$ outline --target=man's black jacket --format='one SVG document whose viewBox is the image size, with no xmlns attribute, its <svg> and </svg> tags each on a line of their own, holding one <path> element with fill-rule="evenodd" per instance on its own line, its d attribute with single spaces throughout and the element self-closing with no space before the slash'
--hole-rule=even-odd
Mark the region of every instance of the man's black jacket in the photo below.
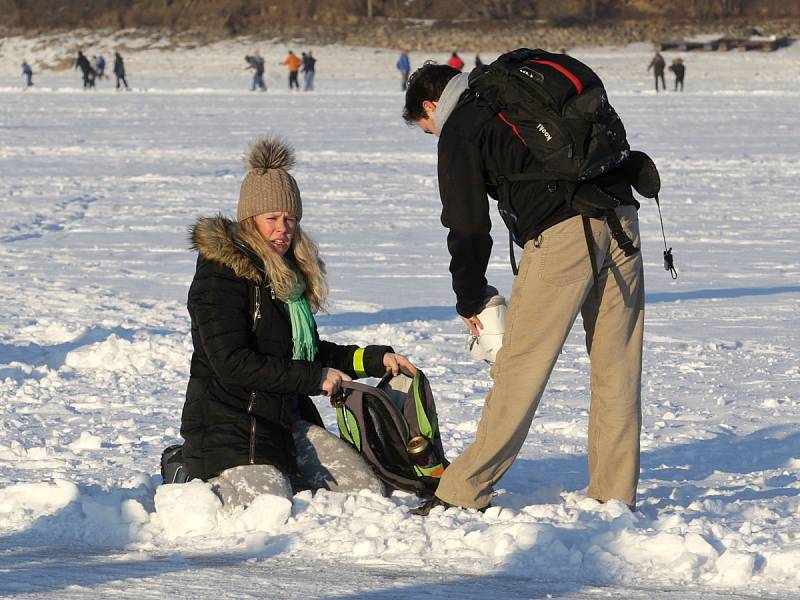
<svg viewBox="0 0 800 600">
<path fill-rule="evenodd" d="M 451 258 L 450 269 L 457 300 L 456 311 L 464 317 L 474 316 L 481 310 L 487 282 L 485 275 L 492 247 L 491 224 L 487 194 L 497 201 L 498 191 L 495 183 L 498 176 L 536 171 L 538 162 L 510 127 L 467 92 L 443 125 L 438 146 L 438 175 L 442 208 L 441 222 L 449 231 L 447 241 Z M 520 246 L 539 235 L 549 227 L 579 214 L 567 205 L 567 193 L 562 182 L 539 181 L 512 182 L 510 189 L 510 207 L 516 240 Z M 592 181 L 606 192 L 615 196 L 624 204 L 639 205 L 633 197 L 630 186 L 622 176 L 613 172 Z"/>
</svg>

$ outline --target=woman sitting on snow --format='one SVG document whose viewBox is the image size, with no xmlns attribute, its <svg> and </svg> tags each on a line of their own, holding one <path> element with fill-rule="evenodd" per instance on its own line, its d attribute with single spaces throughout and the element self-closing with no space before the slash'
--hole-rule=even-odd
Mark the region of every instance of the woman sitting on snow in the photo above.
<svg viewBox="0 0 800 600">
<path fill-rule="evenodd" d="M 348 347 L 319 339 L 312 312 L 324 305 L 327 292 L 324 266 L 314 242 L 301 230 L 302 204 L 296 181 L 287 171 L 294 165 L 293 149 L 277 138 L 262 138 L 252 145 L 246 160 L 249 170 L 241 186 L 236 223 L 221 216 L 200 219 L 191 231 L 192 246 L 200 253 L 188 298 L 194 350 L 182 419 L 183 453 L 190 477 L 209 481 L 226 506 L 247 506 L 256 495 L 266 493 L 288 497 L 305 488 L 347 492 L 367 488 L 381 494 L 384 486 L 354 449 L 326 430 L 309 395 L 335 394 L 341 381 L 364 376 L 381 377 L 386 371 L 415 373 L 415 365 L 386 346 Z"/>
</svg>

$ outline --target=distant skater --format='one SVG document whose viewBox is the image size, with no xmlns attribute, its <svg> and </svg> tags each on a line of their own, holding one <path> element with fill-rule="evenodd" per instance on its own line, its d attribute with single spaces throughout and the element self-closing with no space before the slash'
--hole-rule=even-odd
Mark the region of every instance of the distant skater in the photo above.
<svg viewBox="0 0 800 600">
<path fill-rule="evenodd" d="M 95 87 L 96 72 L 90 63 L 88 58 L 79 49 L 78 54 L 76 59 L 74 68 L 76 69 L 80 68 L 83 76 L 83 85 L 84 89 L 87 89 Z"/>
<path fill-rule="evenodd" d="M 262 92 L 267 90 L 264 80 L 265 66 L 265 61 L 257 50 L 253 55 L 246 56 L 245 59 L 248 63 L 248 68 L 254 71 L 252 83 L 251 87 L 251 91 L 255 91 L 258 87 Z"/>
<path fill-rule="evenodd" d="M 410 65 L 409 50 L 404 48 L 397 62 L 396 67 L 400 72 L 401 76 L 401 87 L 402 91 L 406 91 L 407 87 L 407 84 L 410 72 Z"/>
<path fill-rule="evenodd" d="M 125 90 L 129 89 L 128 85 L 125 78 L 125 69 L 124 62 L 119 52 L 115 52 L 115 56 L 114 61 L 113 70 L 116 77 L 116 88 L 120 90 L 120 83 L 124 84 Z"/>
<path fill-rule="evenodd" d="M 661 81 L 662 89 L 666 92 L 666 87 L 664 74 L 665 70 L 665 60 L 659 52 L 656 53 L 648 66 L 648 72 L 652 67 L 655 79 L 655 89 L 657 93 L 659 90 L 659 77 Z"/>
<path fill-rule="evenodd" d="M 97 75 L 97 79 L 107 78 L 106 74 L 105 76 L 106 61 L 103 55 L 99 55 L 96 59 L 95 64 L 94 62 Z"/>
<path fill-rule="evenodd" d="M 681 58 L 677 58 L 673 60 L 669 70 L 672 71 L 675 76 L 675 86 L 674 91 L 678 91 L 678 87 L 680 86 L 680 91 L 683 91 L 684 85 L 685 70 L 685 66 Z"/>
<path fill-rule="evenodd" d="M 279 63 L 282 65 L 286 65 L 289 70 L 289 90 L 295 89 L 299 91 L 298 72 L 303 61 L 298 56 L 294 54 L 292 50 L 289 50 L 287 57 Z"/>
<path fill-rule="evenodd" d="M 316 60 L 313 56 L 311 50 L 303 56 L 303 63 L 302 67 L 304 80 L 304 91 L 314 91 L 315 67 Z"/>
<path fill-rule="evenodd" d="M 458 70 L 458 71 L 462 71 L 465 64 L 459 55 L 454 51 L 451 55 L 450 59 L 449 59 L 447 64 L 452 67 Z"/>
<path fill-rule="evenodd" d="M 29 87 L 33 85 L 32 78 L 33 72 L 30 66 L 24 58 L 21 66 L 22 72 L 21 74 L 26 77 L 27 81 L 26 82 L 26 87 Z"/>
</svg>

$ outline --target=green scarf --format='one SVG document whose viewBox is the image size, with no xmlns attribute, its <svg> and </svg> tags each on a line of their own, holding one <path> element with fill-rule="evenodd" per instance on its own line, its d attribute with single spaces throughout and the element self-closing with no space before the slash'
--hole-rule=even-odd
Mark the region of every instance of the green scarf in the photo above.
<svg viewBox="0 0 800 600">
<path fill-rule="evenodd" d="M 295 268 L 296 277 L 296 283 L 286 302 L 291 322 L 293 342 L 293 359 L 300 360 L 313 361 L 317 352 L 317 348 L 314 330 L 315 323 L 308 303 L 304 295 L 305 283 L 301 273 Z"/>
</svg>

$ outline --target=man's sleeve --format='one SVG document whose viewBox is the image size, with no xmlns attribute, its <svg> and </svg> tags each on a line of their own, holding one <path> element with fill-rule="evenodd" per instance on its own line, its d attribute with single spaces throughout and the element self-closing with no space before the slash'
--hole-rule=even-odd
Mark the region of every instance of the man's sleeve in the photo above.
<svg viewBox="0 0 800 600">
<path fill-rule="evenodd" d="M 438 175 L 442 207 L 441 222 L 448 230 L 447 244 L 451 256 L 450 269 L 453 289 L 456 295 L 456 310 L 460 316 L 469 317 L 476 315 L 481 309 L 487 283 L 485 275 L 492 248 L 492 239 L 490 235 L 491 223 L 485 185 L 483 162 L 477 145 L 457 135 L 451 133 L 439 139 Z"/>
</svg>

